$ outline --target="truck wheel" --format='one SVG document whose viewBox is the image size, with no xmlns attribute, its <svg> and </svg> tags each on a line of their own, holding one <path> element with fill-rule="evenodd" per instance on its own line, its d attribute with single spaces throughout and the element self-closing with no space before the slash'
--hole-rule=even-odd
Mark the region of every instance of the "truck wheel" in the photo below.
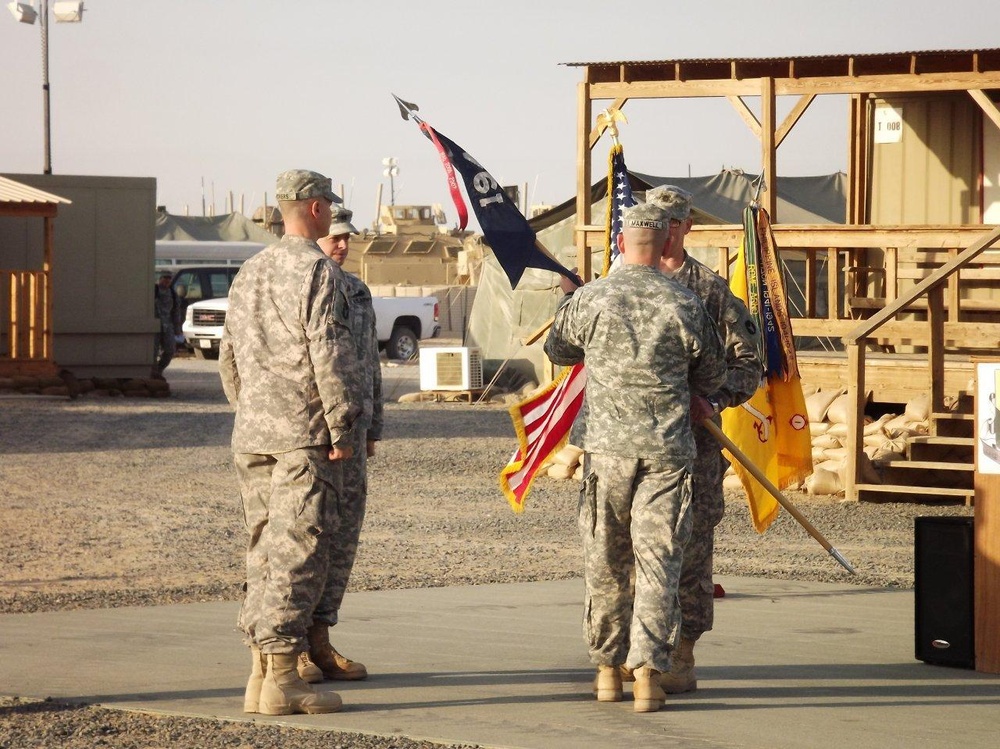
<svg viewBox="0 0 1000 749">
<path fill-rule="evenodd" d="M 386 347 L 387 356 L 391 359 L 405 360 L 409 360 L 417 356 L 418 348 L 418 340 L 413 331 L 404 326 L 397 326 L 392 331 L 390 339 Z"/>
</svg>

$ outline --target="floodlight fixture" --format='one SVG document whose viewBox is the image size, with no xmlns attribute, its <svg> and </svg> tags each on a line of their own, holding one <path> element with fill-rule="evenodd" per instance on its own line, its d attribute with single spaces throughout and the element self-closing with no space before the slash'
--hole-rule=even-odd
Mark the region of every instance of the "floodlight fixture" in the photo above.
<svg viewBox="0 0 1000 749">
<path fill-rule="evenodd" d="M 77 23 L 81 22 L 84 9 L 84 3 L 76 1 L 59 1 L 54 3 L 53 9 L 53 13 L 57 22 L 66 23 Z"/>
<path fill-rule="evenodd" d="M 48 38 L 49 16 L 49 0 L 39 0 L 39 11 L 36 11 L 34 5 L 13 0 L 7 7 L 16 20 L 23 23 L 34 24 L 37 17 L 41 16 L 42 52 L 42 73 L 44 140 L 44 174 L 51 174 L 51 130 Z M 53 2 L 53 13 L 57 22 L 64 23 L 81 23 L 85 4 L 80 1 L 61 1 Z"/>
<path fill-rule="evenodd" d="M 29 4 L 17 2 L 10 2 L 7 7 L 15 19 L 20 22 L 30 24 L 34 24 L 37 17 L 37 13 L 33 6 Z"/>
</svg>

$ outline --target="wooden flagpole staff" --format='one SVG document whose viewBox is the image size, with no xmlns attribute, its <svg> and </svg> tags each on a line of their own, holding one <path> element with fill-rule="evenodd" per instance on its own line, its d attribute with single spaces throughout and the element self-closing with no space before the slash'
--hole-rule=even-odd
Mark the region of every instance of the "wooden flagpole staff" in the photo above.
<svg viewBox="0 0 1000 749">
<path fill-rule="evenodd" d="M 857 573 L 852 566 L 834 546 L 813 526 L 790 500 L 786 498 L 767 476 L 754 464 L 750 460 L 716 424 L 709 419 L 705 419 L 701 423 L 760 484 L 793 516 L 812 537 L 822 545 L 837 562 L 853 575 Z"/>
</svg>

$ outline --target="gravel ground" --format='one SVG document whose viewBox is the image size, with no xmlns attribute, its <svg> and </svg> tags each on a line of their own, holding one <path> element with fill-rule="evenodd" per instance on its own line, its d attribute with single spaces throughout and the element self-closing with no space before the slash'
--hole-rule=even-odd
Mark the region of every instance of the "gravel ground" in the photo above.
<svg viewBox="0 0 1000 749">
<path fill-rule="evenodd" d="M 5 537 L 0 549 L 0 614 L 238 599 L 242 575 L 244 535 L 228 445 L 233 416 L 221 393 L 215 362 L 179 359 L 166 371 L 174 393 L 170 399 L 0 397 L 0 524 Z M 495 477 L 514 449 L 513 428 L 503 405 L 387 404 L 385 438 L 370 465 L 369 510 L 351 586 L 354 591 L 560 579 L 581 575 L 581 554 L 575 526 L 576 484 L 540 478 L 522 515 L 511 513 L 497 486 Z M 850 577 L 786 512 L 762 537 L 751 528 L 742 494 L 727 496 L 728 513 L 716 533 L 716 569 L 720 574 L 911 587 L 913 582 L 913 520 L 914 516 L 971 514 L 970 507 L 858 503 L 788 494 L 818 530 L 855 566 L 859 574 Z M 435 746 L 426 742 L 154 716 L 12 697 L 0 698 L 0 747 L 173 747 L 270 747 L 292 742 L 296 747 L 369 747 L 406 749 Z M 416 390 L 416 366 L 384 367 L 387 397 Z"/>
</svg>

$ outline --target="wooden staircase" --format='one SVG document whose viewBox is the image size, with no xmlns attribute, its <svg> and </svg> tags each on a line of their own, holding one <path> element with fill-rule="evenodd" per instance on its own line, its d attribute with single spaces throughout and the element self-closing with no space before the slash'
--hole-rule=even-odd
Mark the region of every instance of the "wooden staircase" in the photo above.
<svg viewBox="0 0 1000 749">
<path fill-rule="evenodd" d="M 971 399 L 963 398 L 960 402 L 958 411 L 930 414 L 930 435 L 911 437 L 907 447 L 905 459 L 884 462 L 876 465 L 876 470 L 880 473 L 883 484 L 861 483 L 856 485 L 859 499 L 863 501 L 892 502 L 963 503 L 968 506 L 973 505 L 975 448 L 974 437 L 974 416 Z"/>
</svg>

